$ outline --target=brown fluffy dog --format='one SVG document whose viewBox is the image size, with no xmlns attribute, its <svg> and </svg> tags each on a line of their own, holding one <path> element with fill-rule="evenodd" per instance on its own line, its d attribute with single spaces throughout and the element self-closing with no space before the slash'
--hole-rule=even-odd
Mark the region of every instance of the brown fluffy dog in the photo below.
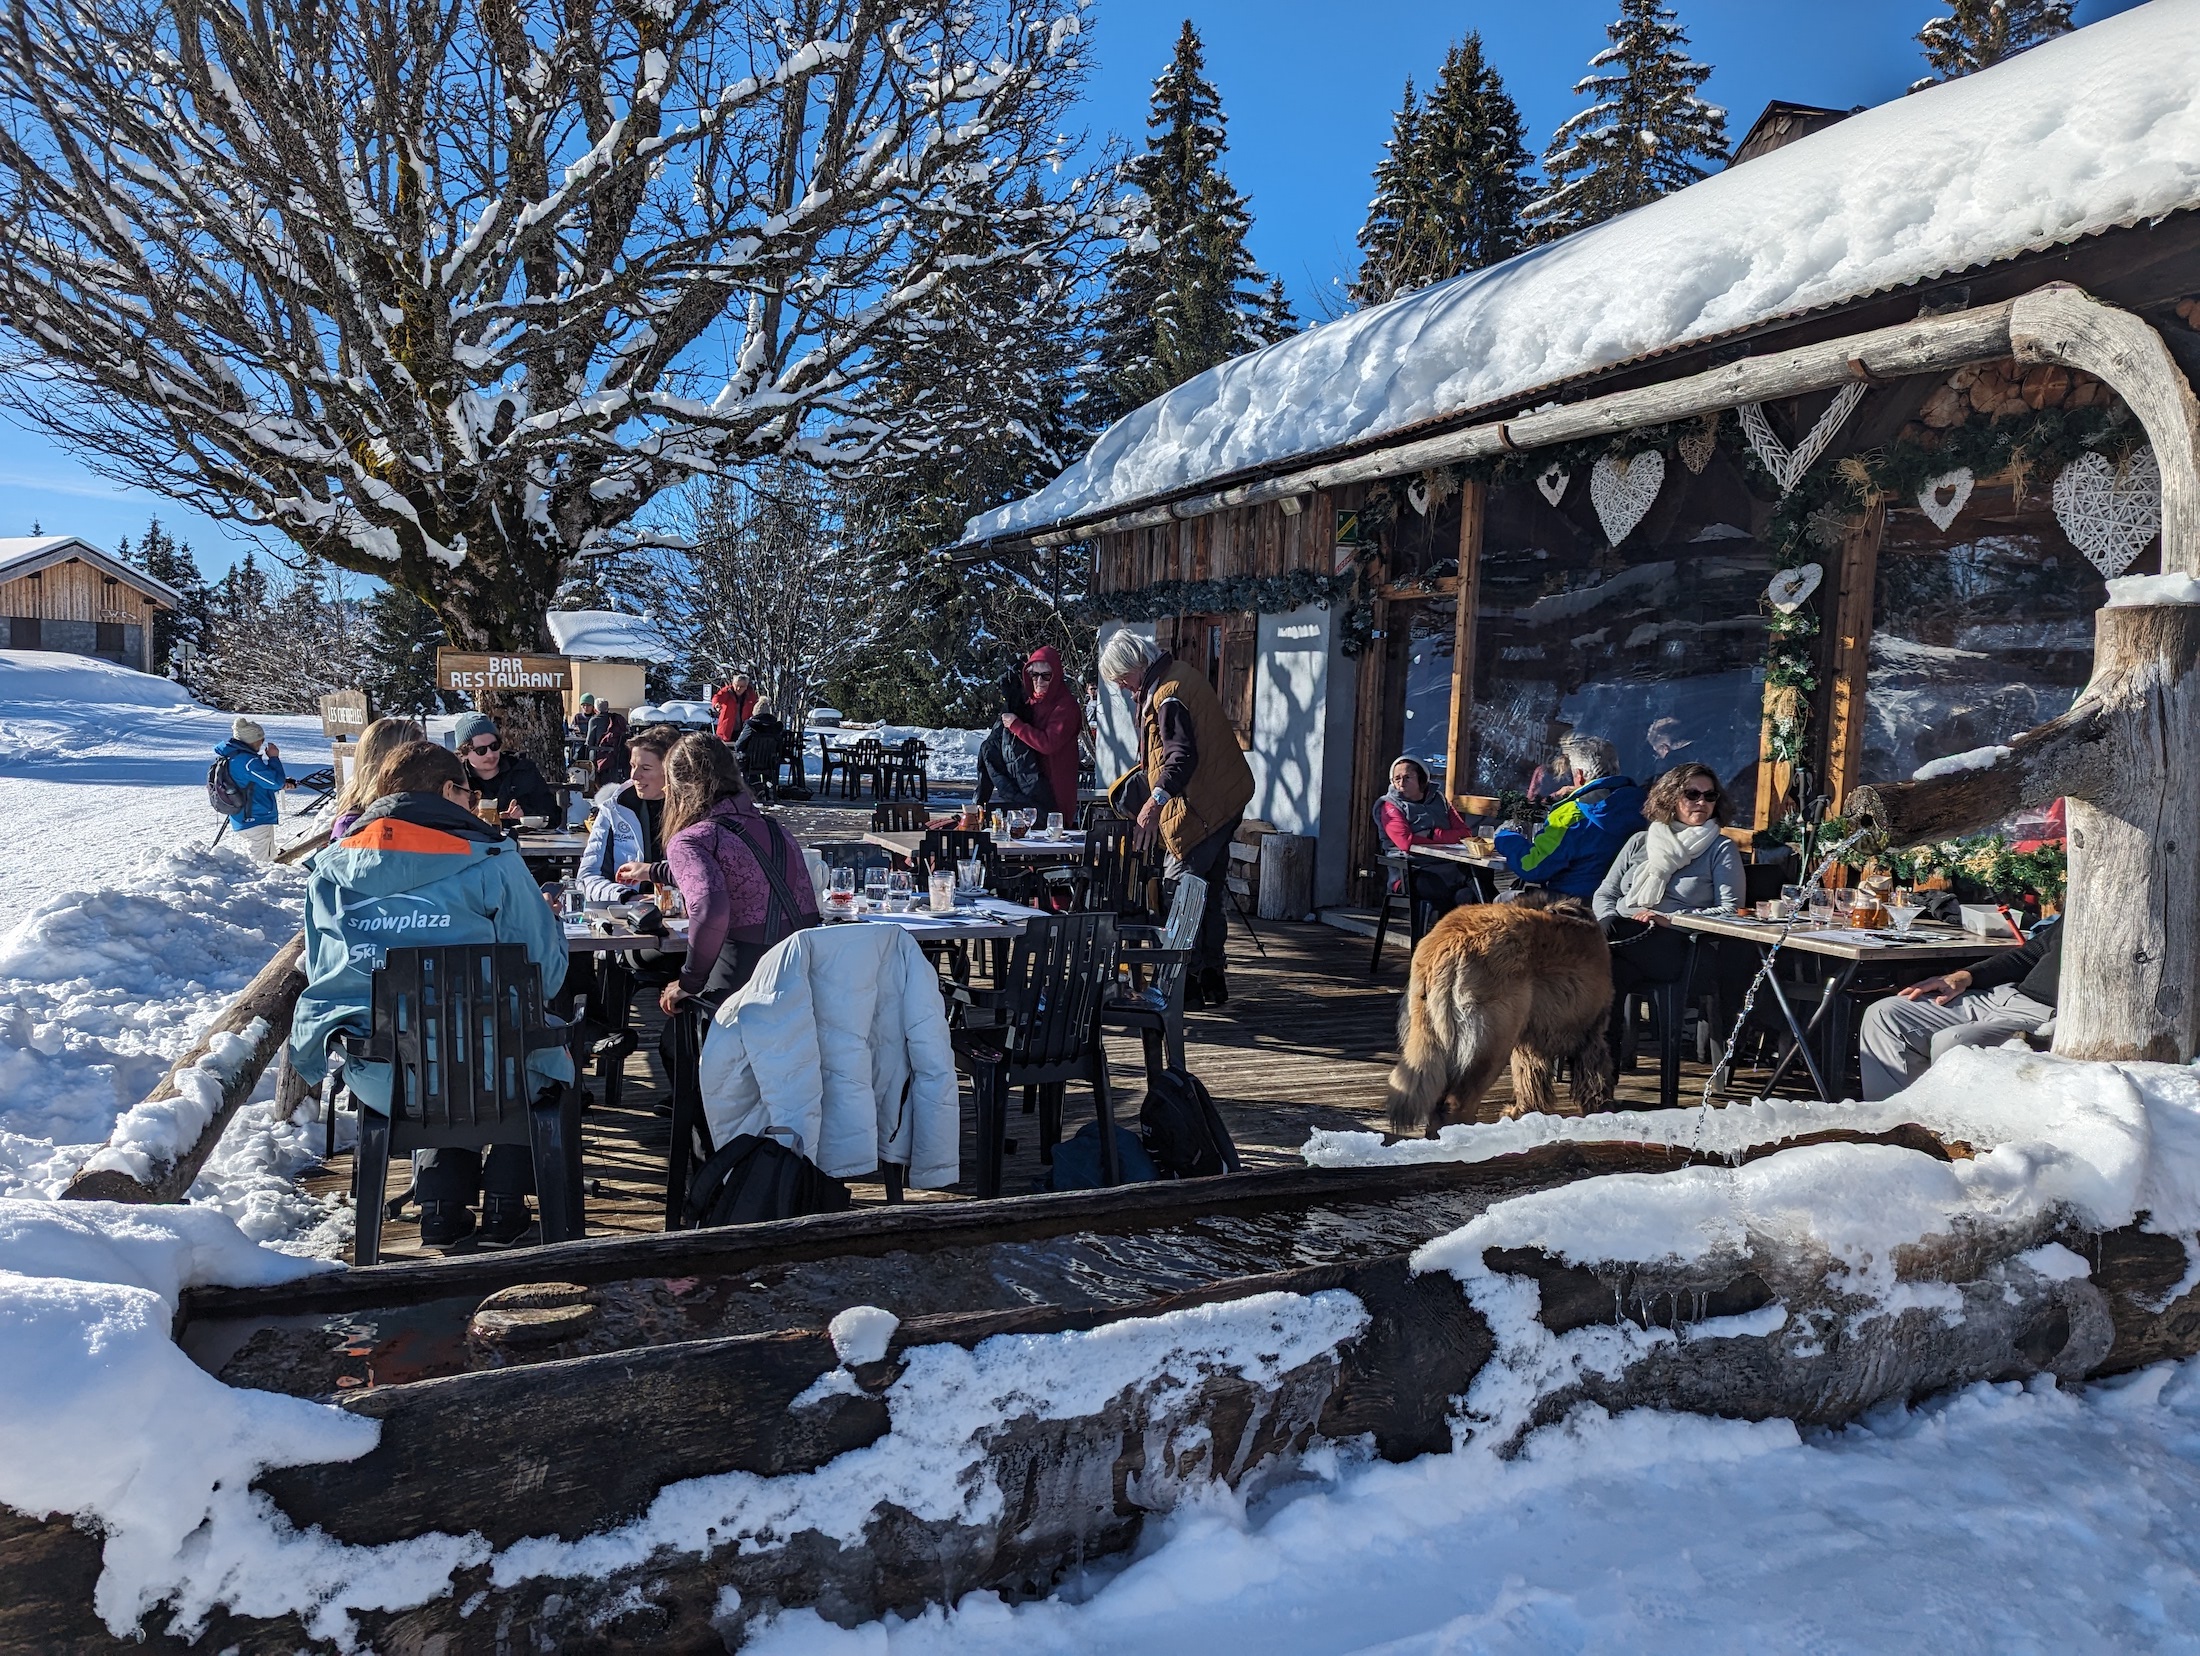
<svg viewBox="0 0 2200 1656">
<path fill-rule="evenodd" d="M 1571 1097 L 1585 1113 L 1609 1108 L 1615 1078 L 1605 1033 L 1612 995 L 1609 947 L 1585 904 L 1530 891 L 1519 902 L 1460 906 L 1443 915 L 1416 948 L 1399 1021 L 1401 1059 L 1391 1073 L 1387 1100 L 1391 1130 L 1402 1137 L 1429 1134 L 1449 1122 L 1467 1122 L 1509 1056 L 1515 1096 L 1505 1115 L 1551 1111 L 1554 1068 L 1561 1059 L 1573 1060 Z"/>
</svg>

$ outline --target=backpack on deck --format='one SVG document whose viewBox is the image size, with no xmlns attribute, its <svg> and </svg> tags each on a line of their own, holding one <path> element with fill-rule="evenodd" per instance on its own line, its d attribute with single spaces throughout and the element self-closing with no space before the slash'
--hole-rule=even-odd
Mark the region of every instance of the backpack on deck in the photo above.
<svg viewBox="0 0 2200 1656">
<path fill-rule="evenodd" d="M 1153 1080 L 1140 1111 L 1140 1138 L 1160 1177 L 1169 1179 L 1211 1176 L 1241 1171 L 1240 1159 L 1222 1117 L 1205 1085 L 1184 1069 L 1170 1067 Z"/>
<path fill-rule="evenodd" d="M 1103 1188 L 1104 1182 L 1098 1121 L 1084 1123 L 1077 1133 L 1055 1146 L 1051 1168 L 1041 1187 L 1054 1192 Z M 1153 1181 L 1162 1176 L 1145 1153 L 1138 1138 L 1124 1126 L 1115 1127 L 1121 1185 Z"/>
<path fill-rule="evenodd" d="M 214 761 L 207 774 L 206 783 L 207 796 L 210 806 L 223 816 L 234 817 L 245 813 L 251 805 L 251 791 L 237 781 L 230 767 L 230 756 L 225 754 Z"/>
<path fill-rule="evenodd" d="M 716 1152 L 692 1175 L 683 1214 L 688 1228 L 745 1224 L 847 1210 L 852 1203 L 847 1185 L 827 1175 L 789 1146 L 769 1137 L 744 1133 Z"/>
</svg>

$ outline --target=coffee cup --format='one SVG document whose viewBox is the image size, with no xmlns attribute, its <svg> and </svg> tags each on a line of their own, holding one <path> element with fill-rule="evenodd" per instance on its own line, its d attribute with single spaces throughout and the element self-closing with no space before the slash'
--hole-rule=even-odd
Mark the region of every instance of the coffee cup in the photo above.
<svg viewBox="0 0 2200 1656">
<path fill-rule="evenodd" d="M 548 818 L 540 815 L 523 815 L 520 820 L 520 826 L 523 830 L 532 831 L 538 831 L 547 826 Z"/>
</svg>

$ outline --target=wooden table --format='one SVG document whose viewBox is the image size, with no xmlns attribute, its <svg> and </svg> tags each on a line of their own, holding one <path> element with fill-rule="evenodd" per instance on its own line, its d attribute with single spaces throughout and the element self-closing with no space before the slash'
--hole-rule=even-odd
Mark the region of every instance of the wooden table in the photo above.
<svg viewBox="0 0 2200 1656">
<path fill-rule="evenodd" d="M 958 909 L 948 916 L 934 915 L 921 907 L 900 915 L 867 911 L 850 919 L 827 918 L 827 925 L 860 924 L 896 925 L 911 933 L 921 943 L 939 943 L 966 940 L 1008 940 L 1020 935 L 1030 920 L 1045 917 L 1043 911 L 987 895 L 971 907 Z"/>
<path fill-rule="evenodd" d="M 565 870 L 576 868 L 587 844 L 587 835 L 577 830 L 522 831 L 513 838 L 528 864 L 546 864 Z"/>
<path fill-rule="evenodd" d="M 1082 859 L 1085 842 L 1083 831 L 1065 830 L 1061 840 L 995 838 L 991 841 L 997 855 L 1004 859 L 1017 860 Z M 885 848 L 903 860 L 913 860 L 924 837 L 922 833 L 871 831 L 862 836 L 865 843 Z"/>
<path fill-rule="evenodd" d="M 1761 961 L 1770 959 L 1775 949 L 1816 956 L 1839 963 L 1822 984 L 1819 1001 L 1807 1020 L 1800 1018 L 1775 973 L 1764 980 L 1793 1038 L 1793 1048 L 1782 1057 L 1764 1086 L 1768 1093 L 1799 1057 L 1823 1101 L 1833 1101 L 1845 1088 L 1852 1035 L 1849 990 L 1866 967 L 1888 967 L 1904 984 L 2020 946 L 2014 937 L 1984 937 L 1939 923 L 1915 922 L 1908 937 L 1896 941 L 1893 933 L 1815 927 L 1808 921 L 1776 922 L 1725 914 L 1683 913 L 1669 916 L 1674 927 L 1697 937 L 1707 936 L 1747 942 L 1757 949 Z M 1677 1077 L 1678 1030 L 1665 1031 L 1673 1050 L 1666 1070 Z"/>
<path fill-rule="evenodd" d="M 627 922 L 632 915 L 622 915 L 613 907 L 591 905 L 580 921 L 566 919 L 563 925 L 569 956 L 643 950 L 674 954 L 684 953 L 688 946 L 688 919 L 680 918 L 668 919 L 666 935 L 636 933 Z M 607 922 L 614 928 L 607 931 L 600 928 Z"/>
</svg>

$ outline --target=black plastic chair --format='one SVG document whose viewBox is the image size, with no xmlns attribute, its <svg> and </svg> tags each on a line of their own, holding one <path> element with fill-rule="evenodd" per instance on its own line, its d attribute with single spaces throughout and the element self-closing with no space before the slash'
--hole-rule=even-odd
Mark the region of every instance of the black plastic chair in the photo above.
<svg viewBox="0 0 2200 1656">
<path fill-rule="evenodd" d="M 1000 1195 L 1009 1093 L 1019 1087 L 1039 1089 L 1041 1150 L 1047 1156 L 1060 1138 L 1063 1090 L 1073 1080 L 1090 1085 L 1100 1128 L 1103 1181 L 1111 1186 L 1121 1181 L 1100 1019 L 1116 975 L 1117 923 L 1110 913 L 1045 916 L 1030 922 L 1012 943 L 997 989 L 955 988 L 955 998 L 970 1009 L 991 1014 L 996 1021 L 951 1031 L 957 1068 L 971 1076 L 976 1120 L 979 1196 L 989 1198 Z"/>
<path fill-rule="evenodd" d="M 1392 851 L 1379 854 L 1383 882 L 1369 971 L 1372 976 L 1381 970 L 1382 953 L 1391 919 L 1393 904 L 1403 902 L 1409 934 L 1409 958 L 1418 941 L 1418 929 L 1415 925 L 1414 871 L 1410 857 L 1403 853 Z M 1399 877 L 1396 889 L 1391 888 L 1391 875 Z"/>
<path fill-rule="evenodd" d="M 921 875 L 937 870 L 953 870 L 956 864 L 975 857 L 985 865 L 987 890 L 994 889 L 999 870 L 1000 860 L 990 833 L 983 829 L 927 828 L 912 861 Z"/>
<path fill-rule="evenodd" d="M 896 799 L 911 797 L 920 802 L 928 799 L 928 750 L 920 739 L 912 737 L 883 750 L 877 772 L 877 796 L 883 799 L 890 795 Z"/>
<path fill-rule="evenodd" d="M 1101 1012 L 1102 1027 L 1140 1034 L 1150 1086 L 1165 1068 L 1184 1069 L 1184 994 L 1187 971 L 1210 892 L 1208 882 L 1188 874 L 1178 881 L 1165 927 L 1118 926 L 1118 987 Z"/>
<path fill-rule="evenodd" d="M 1123 818 L 1095 822 L 1087 831 L 1081 861 L 1073 875 L 1075 909 L 1084 912 L 1105 912 L 1124 919 L 1145 916 L 1145 886 L 1149 873 L 1146 858 L 1133 844 L 1134 824 Z"/>
<path fill-rule="evenodd" d="M 525 1144 L 531 1148 L 542 1235 L 546 1242 L 571 1240 L 583 1234 L 578 1088 L 554 1087 L 539 1099 L 530 1096 L 526 1057 L 534 1051 L 567 1045 L 570 1031 L 546 1018 L 539 971 L 521 944 L 391 948 L 371 978 L 369 1036 L 342 1038 L 350 1059 L 392 1065 L 391 1111 L 387 1116 L 361 1108 L 354 1164 L 355 1264 L 377 1263 L 388 1168 L 393 1157 L 415 1150 Z"/>
</svg>

